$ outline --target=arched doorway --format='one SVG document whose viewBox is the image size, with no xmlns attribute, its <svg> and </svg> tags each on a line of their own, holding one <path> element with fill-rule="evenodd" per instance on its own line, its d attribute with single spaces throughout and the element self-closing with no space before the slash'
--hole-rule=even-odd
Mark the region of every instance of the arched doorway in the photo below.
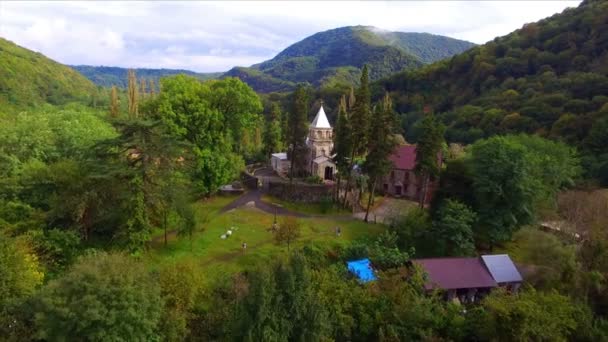
<svg viewBox="0 0 608 342">
<path fill-rule="evenodd" d="M 324 175 L 324 179 L 327 180 L 333 180 L 333 167 L 327 166 L 325 168 Z"/>
</svg>

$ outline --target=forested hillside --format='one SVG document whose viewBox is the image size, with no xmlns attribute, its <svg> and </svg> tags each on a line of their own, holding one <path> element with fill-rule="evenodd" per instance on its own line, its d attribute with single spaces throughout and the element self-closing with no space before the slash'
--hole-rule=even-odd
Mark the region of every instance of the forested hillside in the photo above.
<svg viewBox="0 0 608 342">
<path fill-rule="evenodd" d="M 0 38 L 0 106 L 17 108 L 45 103 L 60 104 L 76 100 L 82 100 L 90 98 L 96 91 L 95 85 L 73 69 L 52 60 L 39 53 L 34 52 L 19 46 L 10 41 Z"/>
<path fill-rule="evenodd" d="M 115 86 L 123 88 L 126 88 L 128 81 L 128 76 L 127 74 L 129 69 L 117 67 L 80 65 L 71 66 L 71 67 L 82 74 L 98 86 L 108 87 Z M 219 77 L 222 73 L 197 73 L 192 71 L 179 69 L 159 69 L 135 68 L 134 70 L 138 76 L 147 80 L 147 81 L 152 80 L 155 84 L 159 83 L 160 78 L 179 74 L 183 74 L 196 77 L 201 80 L 213 79 Z"/>
<path fill-rule="evenodd" d="M 387 89 L 393 96 L 398 111 L 404 113 L 403 124 L 410 140 L 416 140 L 417 123 L 425 107 L 441 114 L 441 118 L 448 126 L 447 137 L 450 141 L 467 143 L 499 133 L 523 132 L 535 133 L 577 145 L 599 160 L 585 159 L 589 171 L 596 174 L 602 169 L 606 172 L 608 157 L 607 141 L 608 109 L 608 3 L 604 1 L 585 1 L 577 8 L 573 8 L 536 23 L 527 24 L 522 29 L 453 57 L 418 70 L 401 73 L 379 82 L 378 97 Z"/>
<path fill-rule="evenodd" d="M 339 28 L 318 33 L 288 47 L 272 59 L 248 68 L 237 67 L 229 71 L 225 75 L 237 76 L 246 81 L 258 92 L 282 91 L 292 88 L 296 82 L 308 82 L 316 86 L 339 83 L 352 84 L 357 83 L 361 73 L 361 69 L 365 63 L 370 67 L 370 76 L 373 81 L 404 69 L 415 69 L 425 64 L 449 57 L 472 47 L 472 43 L 441 36 L 421 33 L 407 33 L 383 31 L 373 27 L 361 26 Z"/>
</svg>

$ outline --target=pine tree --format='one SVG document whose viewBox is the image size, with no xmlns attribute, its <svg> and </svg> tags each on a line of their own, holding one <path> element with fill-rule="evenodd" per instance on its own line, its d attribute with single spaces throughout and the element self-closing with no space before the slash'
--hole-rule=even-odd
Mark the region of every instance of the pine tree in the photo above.
<svg viewBox="0 0 608 342">
<path fill-rule="evenodd" d="M 117 90 L 116 86 L 112 86 L 111 90 L 110 107 L 110 116 L 114 118 L 118 117 L 119 115 L 120 110 L 118 101 L 118 97 Z"/>
<path fill-rule="evenodd" d="M 428 188 L 430 181 L 438 176 L 440 172 L 440 162 L 439 164 L 440 153 L 445 143 L 444 136 L 445 128 L 435 117 L 431 112 L 425 116 L 421 122 L 421 126 L 420 137 L 417 143 L 416 152 L 416 164 L 415 171 L 421 183 L 421 189 L 419 199 L 419 204 L 422 209 L 427 200 Z"/>
<path fill-rule="evenodd" d="M 289 157 L 291 162 L 290 169 L 290 181 L 293 182 L 294 173 L 300 173 L 305 164 L 305 157 L 307 150 L 305 142 L 308 131 L 308 102 L 306 90 L 303 85 L 298 85 L 293 95 L 293 106 L 288 117 L 288 130 L 287 135 L 289 146 Z"/>
<path fill-rule="evenodd" d="M 128 107 L 129 117 L 133 118 L 138 116 L 138 88 L 136 76 L 134 70 L 128 70 Z"/>
<path fill-rule="evenodd" d="M 354 101 L 354 96 L 350 97 L 354 103 L 349 119 L 351 127 L 351 152 L 350 163 L 348 170 L 352 170 L 353 164 L 356 157 L 365 155 L 367 151 L 367 143 L 369 132 L 369 126 L 371 106 L 371 97 L 369 87 L 369 78 L 367 64 L 363 67 L 360 86 L 357 90 L 356 101 Z M 350 176 L 347 180 L 343 205 L 346 206 L 348 193 L 350 189 L 351 183 Z"/>
<path fill-rule="evenodd" d="M 146 80 L 142 77 L 141 79 L 140 77 L 140 83 L 139 81 L 140 89 L 140 95 L 142 99 L 146 97 L 147 93 L 147 84 Z"/>
<path fill-rule="evenodd" d="M 364 156 L 367 148 L 367 142 L 369 134 L 371 105 L 371 97 L 369 87 L 369 78 L 367 65 L 365 65 L 363 69 L 359 88 L 357 89 L 356 100 L 350 118 L 352 127 L 353 143 L 353 150 L 354 156 Z"/>
<path fill-rule="evenodd" d="M 154 97 L 155 93 L 156 95 L 155 87 L 156 89 L 154 79 L 150 78 L 152 79 L 149 79 L 149 89 L 151 97 Z"/>
<path fill-rule="evenodd" d="M 352 144 L 351 127 L 346 111 L 346 105 L 347 107 L 345 96 L 342 96 L 340 103 L 338 115 L 333 134 L 334 144 L 332 154 L 335 154 L 334 161 L 338 170 L 338 174 L 336 196 L 336 200 L 339 200 L 340 183 L 343 177 L 347 178 L 350 172 L 349 168 Z"/>
<path fill-rule="evenodd" d="M 356 102 L 356 100 L 354 92 L 354 89 L 351 85 L 350 92 L 348 100 L 348 109 L 349 111 L 353 109 Z"/>
<path fill-rule="evenodd" d="M 369 139 L 367 148 L 368 152 L 366 160 L 364 164 L 364 170 L 369 177 L 368 188 L 369 195 L 365 218 L 367 223 L 371 205 L 375 192 L 377 180 L 388 172 L 392 164 L 389 158 L 394 149 L 396 142 L 393 134 L 396 123 L 396 118 L 392 109 L 392 102 L 388 94 L 386 94 L 381 105 L 376 106 L 376 112 L 370 128 L 370 135 L 374 139 Z"/>
<path fill-rule="evenodd" d="M 281 119 L 281 112 L 279 107 L 277 103 L 272 103 L 271 107 L 270 114 L 266 121 L 264 135 L 264 151 L 267 158 L 270 159 L 272 153 L 280 151 L 283 147 L 282 140 Z"/>
</svg>

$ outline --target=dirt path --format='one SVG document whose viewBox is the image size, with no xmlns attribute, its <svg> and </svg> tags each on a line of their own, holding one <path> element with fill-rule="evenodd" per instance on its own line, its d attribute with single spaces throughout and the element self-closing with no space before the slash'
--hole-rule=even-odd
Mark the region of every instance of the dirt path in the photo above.
<svg viewBox="0 0 608 342">
<path fill-rule="evenodd" d="M 313 215 L 292 211 L 287 209 L 270 203 L 265 202 L 261 199 L 262 193 L 259 189 L 255 189 L 257 190 L 252 190 L 246 193 L 227 205 L 219 211 L 220 213 L 224 213 L 233 209 L 246 205 L 251 202 L 253 202 L 255 207 L 267 213 L 275 215 L 275 213 L 279 216 L 293 216 L 303 218 L 316 217 Z"/>
</svg>

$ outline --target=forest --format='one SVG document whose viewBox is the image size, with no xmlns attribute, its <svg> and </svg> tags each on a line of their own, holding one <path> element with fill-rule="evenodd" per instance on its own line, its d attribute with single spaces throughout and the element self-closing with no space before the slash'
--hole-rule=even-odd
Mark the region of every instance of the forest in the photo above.
<svg viewBox="0 0 608 342">
<path fill-rule="evenodd" d="M 10 341 L 399 341 L 608 341 L 608 137 L 607 2 L 586 0 L 580 6 L 448 59 L 374 82 L 372 65 L 363 64 L 350 85 L 340 82 L 320 87 L 294 82 L 281 93 L 259 94 L 244 80 L 234 77 L 206 80 L 182 74 L 156 78 L 128 70 L 126 86 L 98 87 L 68 67 L 1 39 L 0 51 L 10 51 L 10 58 L 0 60 L 0 208 L 0 339 Z M 276 215 L 246 206 L 225 210 L 240 196 L 219 196 L 220 187 L 238 180 L 248 165 L 265 164 L 272 153 L 286 151 L 292 159 L 287 184 L 316 182 L 304 173 L 308 124 L 323 100 L 333 126 L 334 161 L 338 172 L 332 196 L 312 204 L 282 202 L 282 209 L 299 215 Z M 427 274 L 412 261 L 419 258 L 466 257 L 503 253 L 511 255 L 525 279 L 518 293 L 499 287 L 473 304 L 446 300 L 443 290 L 426 290 Z M 425 195 L 380 223 L 369 214 L 381 199 L 375 188 L 392 167 L 388 156 L 404 141 L 417 144 L 415 173 L 427 190 L 432 182 L 438 186 L 428 206 Z M 346 262 L 362 258 L 371 260 L 377 280 L 365 284 L 347 270 Z M 353 195 L 366 216 L 352 220 Z M 546 229 L 555 222 L 564 222 L 564 229 Z"/>
</svg>

